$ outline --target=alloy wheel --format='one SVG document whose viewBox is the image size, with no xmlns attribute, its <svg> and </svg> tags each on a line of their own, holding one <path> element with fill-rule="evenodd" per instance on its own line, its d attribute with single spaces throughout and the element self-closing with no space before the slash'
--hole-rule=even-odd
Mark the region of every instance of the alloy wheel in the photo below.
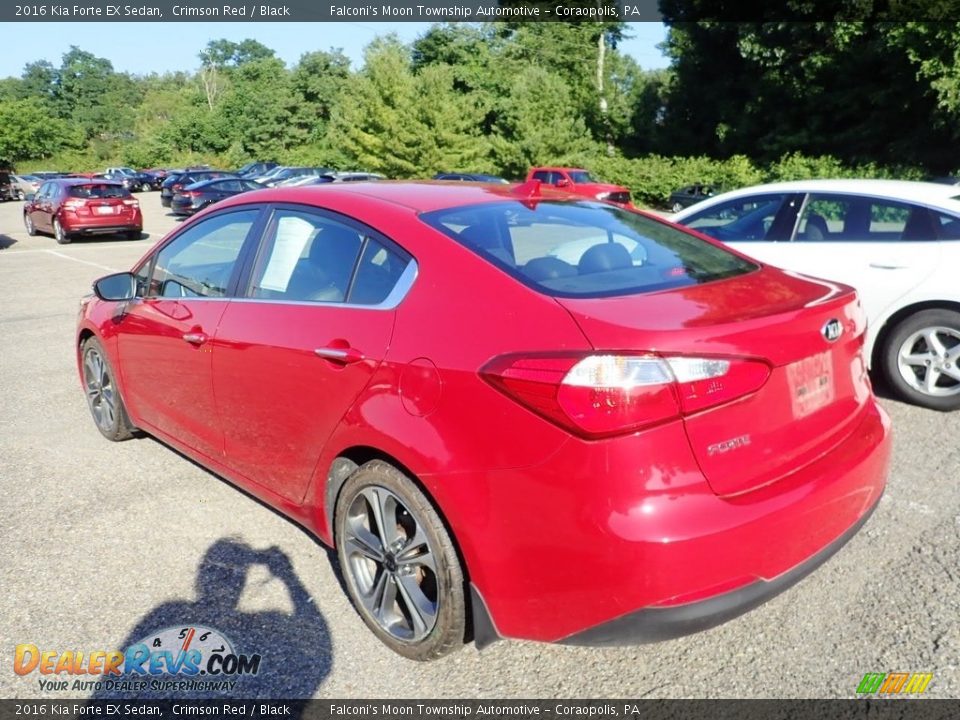
<svg viewBox="0 0 960 720">
<path fill-rule="evenodd" d="M 437 556 L 423 528 L 423 524 L 396 494 L 382 487 L 370 484 L 359 491 L 350 504 L 345 520 L 343 537 L 346 571 L 363 608 L 382 630 L 402 642 L 418 642 L 429 634 L 437 622 L 440 597 L 437 578 Z"/>
<path fill-rule="evenodd" d="M 53 229 L 55 238 L 58 244 L 66 244 L 68 241 L 68 237 L 65 232 L 59 220 L 55 218 L 53 221 Z"/>
<path fill-rule="evenodd" d="M 117 398 L 116 393 L 109 370 L 100 352 L 96 348 L 90 347 L 84 354 L 83 372 L 84 384 L 89 407 L 96 423 L 102 431 L 109 433 L 115 426 L 117 414 Z"/>
<path fill-rule="evenodd" d="M 943 326 L 934 326 L 921 329 L 909 335 L 902 343 L 898 351 L 898 369 L 901 376 L 906 383 L 917 391 L 930 396 L 943 397 L 960 395 L 960 330 Z"/>
</svg>

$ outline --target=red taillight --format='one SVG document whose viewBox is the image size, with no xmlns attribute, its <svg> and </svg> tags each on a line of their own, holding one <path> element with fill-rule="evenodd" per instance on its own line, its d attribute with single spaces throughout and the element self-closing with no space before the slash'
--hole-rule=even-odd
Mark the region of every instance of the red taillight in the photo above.
<svg viewBox="0 0 960 720">
<path fill-rule="evenodd" d="M 130 207 L 137 208 L 139 207 L 139 202 L 135 199 L 123 199 L 123 204 Z"/>
<path fill-rule="evenodd" d="M 64 210 L 75 212 L 78 215 L 90 215 L 90 210 L 86 199 L 72 198 L 69 199 L 65 200 L 62 206 Z"/>
<path fill-rule="evenodd" d="M 596 438 L 626 433 L 709 408 L 748 395 L 763 386 L 770 374 L 769 366 L 761 361 L 739 358 L 719 358 L 643 355 L 509 355 L 494 359 L 482 369 L 481 375 L 495 387 L 535 412 L 583 437 Z"/>
</svg>

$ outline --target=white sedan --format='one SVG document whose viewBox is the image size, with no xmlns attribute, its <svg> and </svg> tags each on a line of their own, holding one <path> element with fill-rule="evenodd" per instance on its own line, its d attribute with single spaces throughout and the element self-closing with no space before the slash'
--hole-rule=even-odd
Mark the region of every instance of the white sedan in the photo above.
<svg viewBox="0 0 960 720">
<path fill-rule="evenodd" d="M 810 180 L 755 186 L 715 196 L 677 213 L 670 220 L 717 239 L 763 262 L 809 275 L 849 284 L 858 290 L 869 321 L 865 352 L 872 368 L 881 371 L 891 387 L 902 399 L 938 410 L 954 410 L 960 407 L 960 188 L 948 185 L 901 181 L 869 180 Z"/>
</svg>

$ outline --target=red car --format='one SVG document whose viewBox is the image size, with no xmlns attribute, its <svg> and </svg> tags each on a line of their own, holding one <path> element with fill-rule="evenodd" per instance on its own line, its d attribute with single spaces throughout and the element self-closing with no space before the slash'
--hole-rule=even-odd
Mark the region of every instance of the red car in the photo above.
<svg viewBox="0 0 960 720">
<path fill-rule="evenodd" d="M 881 497 L 889 467 L 889 421 L 873 397 L 863 356 L 864 316 L 852 288 L 783 273 L 657 218 L 529 186 L 376 182 L 263 190 L 228 199 L 193 217 L 158 244 L 132 271 L 100 278 L 80 310 L 76 343 L 79 372 L 94 419 L 107 439 L 122 440 L 139 428 L 165 442 L 295 519 L 337 550 L 349 593 L 363 621 L 392 649 L 412 659 L 438 658 L 472 637 L 480 647 L 500 636 L 576 644 L 631 643 L 675 637 L 729 620 L 783 590 L 820 565 L 859 529 Z"/>
<path fill-rule="evenodd" d="M 113 234 L 123 233 L 130 239 L 140 239 L 143 223 L 139 203 L 122 184 L 111 181 L 75 177 L 49 180 L 43 183 L 35 195 L 27 195 L 23 209 L 25 226 L 28 234 L 34 236 L 39 231 L 53 234 L 59 244 L 67 244 L 76 235 Z"/>
<path fill-rule="evenodd" d="M 543 183 L 568 192 L 590 198 L 614 203 L 627 207 L 632 207 L 630 191 L 627 187 L 597 181 L 587 170 L 580 168 L 558 167 L 537 167 L 529 169 L 526 181 L 537 180 Z"/>
</svg>

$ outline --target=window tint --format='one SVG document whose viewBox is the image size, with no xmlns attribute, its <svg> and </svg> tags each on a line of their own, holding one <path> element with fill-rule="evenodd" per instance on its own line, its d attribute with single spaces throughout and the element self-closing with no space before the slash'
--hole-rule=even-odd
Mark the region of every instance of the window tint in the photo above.
<svg viewBox="0 0 960 720">
<path fill-rule="evenodd" d="M 423 221 L 461 243 L 526 284 L 550 295 L 569 297 L 598 297 L 645 292 L 701 283 L 749 272 L 757 267 L 724 250 L 675 228 L 637 214 L 599 203 L 546 201 L 533 204 L 517 202 L 497 203 L 438 211 L 420 216 Z"/>
<path fill-rule="evenodd" d="M 240 181 L 240 182 L 244 190 L 253 190 L 260 189 L 262 186 L 255 182 L 247 180 Z"/>
<path fill-rule="evenodd" d="M 571 171 L 569 174 L 571 179 L 573 183 L 577 184 L 586 183 L 591 183 L 595 181 L 593 179 L 588 172 L 584 171 Z"/>
<path fill-rule="evenodd" d="M 241 191 L 241 186 L 238 180 L 233 179 L 231 180 L 224 180 L 215 184 L 218 191 L 227 192 L 237 192 Z"/>
<path fill-rule="evenodd" d="M 690 216 L 681 224 L 719 239 L 729 241 L 754 241 L 766 240 L 776 217 L 788 195 L 784 194 L 765 194 L 740 198 L 715 205 Z"/>
<path fill-rule="evenodd" d="M 832 241 L 856 241 L 871 242 L 936 240 L 940 235 L 934 214 L 925 208 L 891 200 L 844 195 L 816 194 L 810 196 L 802 213 L 797 228 L 796 240 L 809 242 Z"/>
<path fill-rule="evenodd" d="M 68 191 L 69 196 L 77 198 L 88 198 L 92 199 L 105 198 L 124 198 L 131 197 L 130 192 L 122 186 L 116 185 L 99 184 L 97 185 L 79 185 L 71 186 Z"/>
<path fill-rule="evenodd" d="M 546 171 L 536 171 L 533 175 L 533 179 L 536 179 L 544 183 L 550 184 L 554 184 L 553 173 Z"/>
<path fill-rule="evenodd" d="M 935 213 L 935 217 L 939 232 L 939 238 L 947 240 L 960 240 L 960 218 L 939 213 Z"/>
<path fill-rule="evenodd" d="M 259 210 L 245 210 L 215 216 L 194 225 L 184 232 L 162 249 L 157 257 L 148 294 L 154 297 L 224 297 L 243 244 L 259 214 Z"/>
<path fill-rule="evenodd" d="M 258 269 L 255 274 L 250 296 L 260 298 L 315 302 L 345 302 L 353 304 L 377 304 L 386 299 L 410 261 L 409 257 L 349 226 L 322 216 L 292 211 L 279 211 L 276 217 Z"/>
</svg>

